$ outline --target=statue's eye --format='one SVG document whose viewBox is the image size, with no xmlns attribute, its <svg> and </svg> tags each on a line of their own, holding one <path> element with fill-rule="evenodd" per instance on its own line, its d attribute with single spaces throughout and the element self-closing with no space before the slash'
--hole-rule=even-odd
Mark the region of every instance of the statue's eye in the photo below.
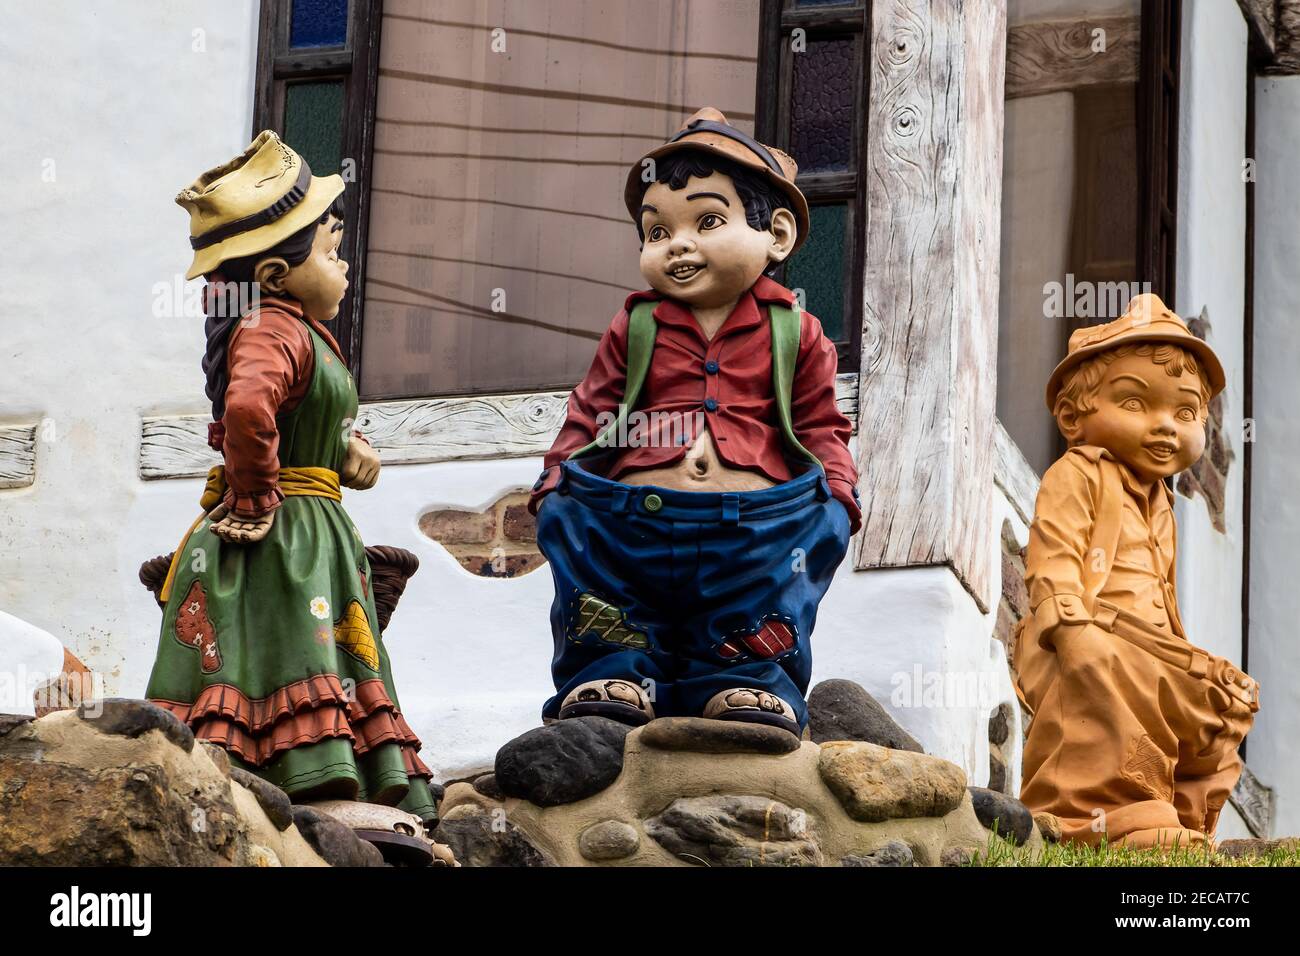
<svg viewBox="0 0 1300 956">
<path fill-rule="evenodd" d="M 663 226 L 657 226 L 653 226 L 648 236 L 650 241 L 659 241 L 666 237 L 667 233 Z"/>
<path fill-rule="evenodd" d="M 722 218 L 716 214 L 711 213 L 705 215 L 700 222 L 700 226 L 702 230 L 707 230 L 716 228 L 723 223 Z"/>
<path fill-rule="evenodd" d="M 1143 409 L 1143 405 L 1140 399 L 1134 398 L 1128 398 L 1121 403 L 1121 408 L 1131 411 L 1140 411 Z"/>
<path fill-rule="evenodd" d="M 1177 413 L 1179 419 L 1186 422 L 1193 422 L 1197 420 L 1198 416 L 1196 410 L 1188 406 L 1182 406 Z"/>
</svg>

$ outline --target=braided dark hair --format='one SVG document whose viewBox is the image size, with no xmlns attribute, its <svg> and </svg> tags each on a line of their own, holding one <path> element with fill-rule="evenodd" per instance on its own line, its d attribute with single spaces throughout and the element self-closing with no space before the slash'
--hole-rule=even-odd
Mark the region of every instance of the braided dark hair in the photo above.
<svg viewBox="0 0 1300 956">
<path fill-rule="evenodd" d="M 336 198 L 318 220 L 302 228 L 270 249 L 249 256 L 226 260 L 205 276 L 208 284 L 205 294 L 205 323 L 206 347 L 201 366 L 206 378 L 205 392 L 212 405 L 212 419 L 218 423 L 223 418 L 225 410 L 225 395 L 229 380 L 227 361 L 229 340 L 237 321 L 243 317 L 241 306 L 247 302 L 241 291 L 252 288 L 257 264 L 268 258 L 283 258 L 291 267 L 299 265 L 309 257 L 318 225 L 326 222 L 331 215 L 342 221 L 343 216 L 342 196 Z"/>
</svg>

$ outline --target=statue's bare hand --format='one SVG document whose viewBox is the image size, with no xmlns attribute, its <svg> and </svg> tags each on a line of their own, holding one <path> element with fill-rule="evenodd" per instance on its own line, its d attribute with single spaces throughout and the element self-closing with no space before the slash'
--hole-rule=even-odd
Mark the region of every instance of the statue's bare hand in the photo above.
<svg viewBox="0 0 1300 956">
<path fill-rule="evenodd" d="M 224 541 L 243 544 L 259 542 L 265 538 L 274 523 L 275 511 L 270 512 L 258 518 L 241 518 L 231 513 L 227 505 L 223 502 L 217 505 L 208 515 L 209 529 Z"/>
<path fill-rule="evenodd" d="M 350 437 L 348 449 L 340 474 L 341 484 L 346 487 L 359 490 L 369 489 L 375 485 L 378 479 L 381 465 L 379 454 L 364 440 L 354 435 Z"/>
</svg>

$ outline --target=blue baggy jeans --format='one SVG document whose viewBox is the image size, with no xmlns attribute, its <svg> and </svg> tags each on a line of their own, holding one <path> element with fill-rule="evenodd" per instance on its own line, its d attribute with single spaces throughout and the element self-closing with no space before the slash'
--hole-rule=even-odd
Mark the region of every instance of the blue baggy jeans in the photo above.
<svg viewBox="0 0 1300 956">
<path fill-rule="evenodd" d="M 557 489 L 546 496 L 537 516 L 538 543 L 551 568 L 556 588 L 551 617 L 555 651 L 551 670 L 557 693 L 544 704 L 543 717 L 556 717 L 564 697 L 577 685 L 596 679 L 621 678 L 640 685 L 650 694 L 656 716 L 699 716 L 709 699 L 722 690 L 755 686 L 777 695 L 793 706 L 801 728 L 808 718 L 804 698 L 811 672 L 810 638 L 820 602 L 850 543 L 850 520 L 844 506 L 832 497 L 822 470 L 815 467 L 788 482 L 758 491 L 733 493 L 686 492 L 647 486 L 631 486 L 597 476 L 574 462 L 565 462 Z"/>
</svg>

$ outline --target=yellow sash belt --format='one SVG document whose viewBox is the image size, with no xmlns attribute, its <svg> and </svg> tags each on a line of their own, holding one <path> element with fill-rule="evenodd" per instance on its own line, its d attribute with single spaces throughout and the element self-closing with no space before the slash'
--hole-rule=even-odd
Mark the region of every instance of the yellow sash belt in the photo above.
<svg viewBox="0 0 1300 956">
<path fill-rule="evenodd" d="M 280 469 L 278 477 L 280 490 L 285 497 L 307 496 L 328 498 L 335 501 L 342 501 L 339 473 L 323 467 L 291 467 Z M 228 486 L 225 477 L 225 467 L 218 465 L 209 470 L 204 490 L 199 502 L 202 512 L 185 533 L 173 556 L 160 596 L 164 603 L 168 600 L 173 582 L 182 554 L 185 542 L 206 518 L 209 512 L 223 499 Z"/>
</svg>

